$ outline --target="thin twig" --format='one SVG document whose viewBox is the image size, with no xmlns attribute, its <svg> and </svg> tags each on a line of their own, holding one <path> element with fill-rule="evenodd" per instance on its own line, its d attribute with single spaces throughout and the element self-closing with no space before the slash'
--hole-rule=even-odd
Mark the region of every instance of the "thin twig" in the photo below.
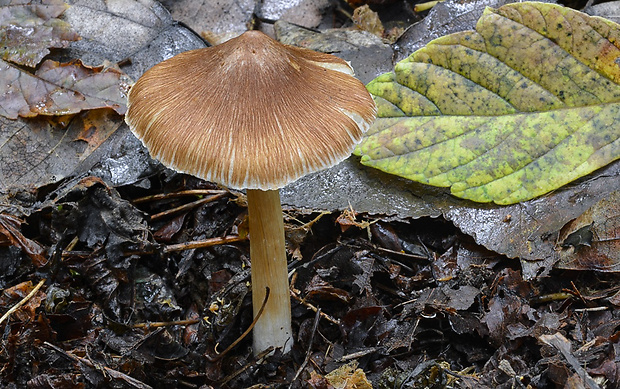
<svg viewBox="0 0 620 389">
<path fill-rule="evenodd" d="M 163 322 L 156 322 L 142 323 L 134 324 L 132 328 L 156 328 L 160 327 L 173 326 L 177 325 L 182 326 L 190 325 L 199 323 L 201 319 L 188 319 L 186 320 L 175 321 Z"/>
<path fill-rule="evenodd" d="M 581 293 L 575 285 L 573 281 L 571 281 L 571 285 L 573 289 L 575 296 L 579 298 L 586 306 L 589 305 L 588 303 Z M 571 291 L 569 290 L 568 292 L 570 293 Z"/>
<path fill-rule="evenodd" d="M 198 241 L 193 241 L 163 246 L 162 252 L 165 253 L 201 248 L 211 247 L 214 246 L 248 240 L 247 236 L 229 235 L 228 236 L 211 238 Z M 91 251 L 76 251 L 63 251 L 62 256 L 63 258 L 72 257 L 86 257 L 93 254 Z M 147 251 L 130 251 L 121 253 L 123 256 L 140 255 L 147 255 L 154 254 L 157 250 L 151 250 Z"/>
<path fill-rule="evenodd" d="M 307 365 L 311 357 L 312 345 L 313 345 L 314 337 L 318 327 L 320 317 L 321 309 L 319 308 L 316 313 L 313 324 L 313 329 L 310 338 L 306 354 L 304 361 L 297 371 L 294 377 L 289 386 L 289 389 L 292 389 L 293 384 L 298 378 Z"/>
<path fill-rule="evenodd" d="M 26 296 L 19 302 L 8 310 L 0 319 L 0 324 L 7 319 L 10 315 L 16 311 L 35 295 L 47 279 L 43 279 L 39 281 L 39 282 L 27 296 Z"/>
<path fill-rule="evenodd" d="M 177 213 L 190 210 L 206 203 L 214 201 L 226 195 L 226 191 L 225 193 L 218 194 L 203 198 L 180 206 L 175 208 L 173 208 L 151 216 L 150 219 L 152 221 Z"/>
<path fill-rule="evenodd" d="M 597 307 L 587 308 L 579 308 L 573 310 L 576 312 L 597 312 L 607 310 L 609 309 L 609 307 L 601 306 Z"/>
<path fill-rule="evenodd" d="M 67 246 L 63 252 L 65 251 L 69 252 L 73 250 L 79 241 L 79 239 L 77 235 L 76 235 Z"/>
<path fill-rule="evenodd" d="M 346 243 L 342 246 L 358 249 L 368 249 L 386 253 L 396 255 L 403 257 L 417 260 L 421 260 L 428 261 L 429 259 L 429 255 L 423 256 L 424 255 L 419 255 L 407 253 L 403 251 L 397 251 L 378 246 L 369 242 L 369 247 L 364 247 L 361 245 L 350 243 Z"/>
<path fill-rule="evenodd" d="M 224 244 L 238 242 L 242 241 L 247 240 L 247 236 L 227 235 L 229 236 L 212 238 L 199 241 L 195 241 L 180 243 L 178 244 L 168 245 L 163 248 L 163 253 L 167 253 L 175 251 L 179 251 L 192 249 L 209 247 Z"/>
<path fill-rule="evenodd" d="M 207 359 L 211 362 L 214 362 L 220 359 L 224 356 L 231 350 L 249 334 L 261 316 L 268 300 L 270 292 L 270 288 L 266 287 L 265 297 L 263 302 L 256 316 L 253 321 L 243 334 L 223 351 L 214 357 L 207 355 Z"/>
<path fill-rule="evenodd" d="M 336 362 L 343 362 L 348 360 L 357 359 L 369 354 L 371 354 L 377 351 L 381 350 L 381 348 L 379 347 L 370 347 L 361 351 L 345 355 L 336 360 L 338 361 Z"/>
<path fill-rule="evenodd" d="M 200 189 L 194 189 L 192 190 L 186 190 L 177 192 L 169 193 L 163 193 L 141 197 L 133 200 L 132 202 L 135 204 L 146 202 L 155 201 L 171 198 L 186 196 L 195 196 L 210 195 L 225 194 L 229 192 L 224 190 Z"/>
</svg>

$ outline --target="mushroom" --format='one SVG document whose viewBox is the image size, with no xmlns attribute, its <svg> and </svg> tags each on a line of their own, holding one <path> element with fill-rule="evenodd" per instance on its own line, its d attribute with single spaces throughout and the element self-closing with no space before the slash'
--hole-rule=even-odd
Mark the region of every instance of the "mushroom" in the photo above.
<svg viewBox="0 0 620 389">
<path fill-rule="evenodd" d="M 259 353 L 273 346 L 287 352 L 292 348 L 291 310 L 282 211 L 278 189 L 309 173 L 333 166 L 349 156 L 376 115 L 374 102 L 362 83 L 354 77 L 348 62 L 334 56 L 305 49 L 284 45 L 257 31 L 249 31 L 218 46 L 184 52 L 162 62 L 149 69 L 132 87 L 129 94 L 126 121 L 133 132 L 143 143 L 153 157 L 172 169 L 236 189 L 246 189 L 248 203 L 252 290 L 254 315 L 258 312 L 265 298 L 267 286 L 270 293 L 263 312 L 253 330 L 254 354 Z"/>
</svg>

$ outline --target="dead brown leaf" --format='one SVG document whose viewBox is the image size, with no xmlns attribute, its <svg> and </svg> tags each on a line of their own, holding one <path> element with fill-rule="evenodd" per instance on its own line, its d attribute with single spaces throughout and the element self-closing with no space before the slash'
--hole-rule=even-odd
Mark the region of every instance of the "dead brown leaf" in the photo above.
<svg viewBox="0 0 620 389">
<path fill-rule="evenodd" d="M 606 272 L 620 272 L 620 192 L 616 191 L 611 193 L 608 198 L 601 200 L 581 215 L 564 226 L 559 235 L 560 248 L 560 260 L 555 267 L 574 270 L 594 270 Z"/>
<path fill-rule="evenodd" d="M 0 7 L 0 54 L 2 59 L 34 68 L 49 52 L 49 48 L 59 48 L 66 47 L 70 41 L 75 41 L 80 38 L 71 28 L 69 24 L 59 18 L 69 6 L 62 0 L 14 0 L 8 4 L 4 1 Z"/>
<path fill-rule="evenodd" d="M 6 214 L 0 214 L 0 244 L 17 246 L 32 259 L 33 263 L 36 267 L 40 267 L 46 264 L 47 260 L 45 257 L 45 249 L 40 245 L 38 243 L 27 238 L 21 233 L 20 229 L 22 221 L 14 216 Z"/>
<path fill-rule="evenodd" d="M 107 67 L 101 66 L 90 68 L 86 67 L 78 60 L 67 63 L 61 63 L 47 59 L 37 70 L 34 75 L 4 61 L 0 61 L 0 115 L 13 119 L 19 117 L 33 117 L 39 115 L 64 115 L 97 108 L 111 108 L 121 115 L 126 111 L 126 95 L 131 81 L 118 67 Z"/>
<path fill-rule="evenodd" d="M 0 306 L 9 308 L 13 305 L 16 304 L 30 293 L 34 287 L 31 281 L 26 281 L 5 290 L 0 295 Z M 37 293 L 33 296 L 23 305 L 19 309 L 13 313 L 12 317 L 16 320 L 22 322 L 31 322 L 35 320 L 36 310 L 46 298 L 45 292 L 37 291 Z"/>
<path fill-rule="evenodd" d="M 324 300 L 339 301 L 343 303 L 348 304 L 352 299 L 351 295 L 347 291 L 333 286 L 316 275 L 311 281 L 306 290 L 306 298 L 312 300 Z"/>
</svg>

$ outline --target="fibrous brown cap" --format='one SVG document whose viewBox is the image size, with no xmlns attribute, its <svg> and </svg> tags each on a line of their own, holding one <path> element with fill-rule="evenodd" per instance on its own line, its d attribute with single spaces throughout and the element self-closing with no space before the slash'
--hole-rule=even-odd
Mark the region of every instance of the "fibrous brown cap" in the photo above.
<svg viewBox="0 0 620 389">
<path fill-rule="evenodd" d="M 126 120 L 133 132 L 145 144 L 152 156 L 170 168 L 231 187 L 241 189 L 277 189 L 311 172 L 330 167 L 347 158 L 375 117 L 376 109 L 373 101 L 363 84 L 352 76 L 352 70 L 345 61 L 334 56 L 284 45 L 257 31 L 250 31 L 221 45 L 185 52 L 162 62 L 147 71 L 130 90 Z"/>
</svg>

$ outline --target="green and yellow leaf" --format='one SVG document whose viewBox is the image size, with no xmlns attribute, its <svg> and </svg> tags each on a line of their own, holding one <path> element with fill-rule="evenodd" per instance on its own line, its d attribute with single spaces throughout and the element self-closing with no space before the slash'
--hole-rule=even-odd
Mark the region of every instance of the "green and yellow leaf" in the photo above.
<svg viewBox="0 0 620 389">
<path fill-rule="evenodd" d="M 378 77 L 367 85 L 378 106 L 379 116 L 356 151 L 363 164 L 425 184 L 450 188 L 455 196 L 481 202 L 509 204 L 531 199 L 554 190 L 619 158 L 620 152 L 620 26 L 610 21 L 551 4 L 530 2 L 506 5 L 496 10 L 487 8 L 477 23 L 476 30 L 452 34 L 433 41 L 396 65 L 394 71 Z"/>
</svg>

